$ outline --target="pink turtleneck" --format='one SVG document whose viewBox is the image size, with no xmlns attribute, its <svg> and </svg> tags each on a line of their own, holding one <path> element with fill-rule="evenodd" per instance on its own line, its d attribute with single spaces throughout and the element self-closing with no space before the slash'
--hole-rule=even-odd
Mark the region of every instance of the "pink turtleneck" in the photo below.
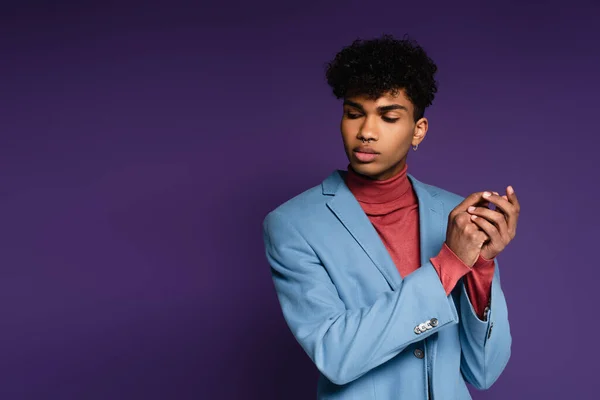
<svg viewBox="0 0 600 400">
<path fill-rule="evenodd" d="M 345 182 L 372 223 L 391 256 L 401 276 L 405 277 L 420 267 L 419 221 L 418 200 L 407 174 L 407 163 L 397 175 L 385 180 L 373 180 L 358 174 L 348 164 L 348 171 Z M 491 284 L 494 272 L 494 261 L 480 257 L 471 269 L 444 243 L 438 255 L 430 259 L 448 296 L 462 276 L 464 281 L 469 298 L 478 316 L 483 318 L 491 297 Z"/>
</svg>

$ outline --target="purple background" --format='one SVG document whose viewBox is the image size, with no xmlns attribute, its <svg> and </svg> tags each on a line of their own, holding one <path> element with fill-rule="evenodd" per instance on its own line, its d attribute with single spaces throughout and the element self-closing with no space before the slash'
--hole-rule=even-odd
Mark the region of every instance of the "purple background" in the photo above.
<svg viewBox="0 0 600 400">
<path fill-rule="evenodd" d="M 90 5 L 49 2 L 3 2 L 0 16 L 0 397 L 6 399 L 314 399 L 316 371 L 288 330 L 280 313 L 264 252 L 260 225 L 267 211 L 347 165 L 339 132 L 340 105 L 324 81 L 323 64 L 356 37 L 369 38 L 387 32 L 400 36 L 407 32 L 420 42 L 439 65 L 440 91 L 428 113 L 430 131 L 417 152 L 409 155 L 409 171 L 419 179 L 461 194 L 514 186 L 523 207 L 517 237 L 499 258 L 513 333 L 513 356 L 500 380 L 487 392 L 472 391 L 475 399 L 590 398 L 597 396 L 598 330 L 597 299 L 598 262 L 593 259 L 597 246 L 599 178 L 597 126 L 600 59 L 598 9 L 592 0 L 540 5 L 503 1 L 481 8 L 477 3 L 368 2 L 364 1 L 317 2 L 157 3 L 96 2 Z"/>
</svg>

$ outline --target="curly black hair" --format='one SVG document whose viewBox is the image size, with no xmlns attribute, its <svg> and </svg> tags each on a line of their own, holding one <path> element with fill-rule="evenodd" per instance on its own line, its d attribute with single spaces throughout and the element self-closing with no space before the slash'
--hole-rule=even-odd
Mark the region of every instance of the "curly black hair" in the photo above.
<svg viewBox="0 0 600 400">
<path fill-rule="evenodd" d="M 326 64 L 326 79 L 336 98 L 364 95 L 373 100 L 378 98 L 388 91 L 395 95 L 403 88 L 414 106 L 414 122 L 423 117 L 425 109 L 432 104 L 437 88 L 437 83 L 434 77 L 437 67 L 433 61 L 417 43 L 406 35 L 401 39 L 396 39 L 390 34 L 384 34 L 380 37 L 368 40 L 357 39 L 337 53 L 334 59 Z"/>
</svg>

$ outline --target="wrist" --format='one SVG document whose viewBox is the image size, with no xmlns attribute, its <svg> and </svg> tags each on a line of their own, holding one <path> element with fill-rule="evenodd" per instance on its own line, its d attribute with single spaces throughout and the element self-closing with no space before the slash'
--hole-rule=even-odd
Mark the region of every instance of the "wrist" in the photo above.
<svg viewBox="0 0 600 400">
<path fill-rule="evenodd" d="M 444 242 L 442 248 L 439 253 L 437 257 L 442 257 L 448 259 L 452 259 L 455 263 L 459 263 L 470 270 L 473 268 L 473 264 L 470 265 L 468 264 L 450 248 L 446 242 Z"/>
<path fill-rule="evenodd" d="M 478 269 L 490 267 L 494 266 L 495 262 L 495 257 L 490 259 L 485 258 L 485 257 L 480 254 L 477 259 L 472 268 L 474 269 Z"/>
</svg>

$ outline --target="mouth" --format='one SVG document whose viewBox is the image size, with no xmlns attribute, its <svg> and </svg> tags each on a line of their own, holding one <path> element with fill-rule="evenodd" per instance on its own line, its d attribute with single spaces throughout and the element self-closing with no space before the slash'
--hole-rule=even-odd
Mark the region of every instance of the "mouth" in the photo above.
<svg viewBox="0 0 600 400">
<path fill-rule="evenodd" d="M 353 153 L 356 158 L 359 162 L 366 163 L 374 161 L 376 157 L 380 154 L 373 149 L 368 147 L 361 146 L 353 149 Z"/>
<path fill-rule="evenodd" d="M 353 149 L 353 150 L 355 153 L 374 154 L 380 154 L 372 148 L 368 146 L 358 146 Z"/>
</svg>

